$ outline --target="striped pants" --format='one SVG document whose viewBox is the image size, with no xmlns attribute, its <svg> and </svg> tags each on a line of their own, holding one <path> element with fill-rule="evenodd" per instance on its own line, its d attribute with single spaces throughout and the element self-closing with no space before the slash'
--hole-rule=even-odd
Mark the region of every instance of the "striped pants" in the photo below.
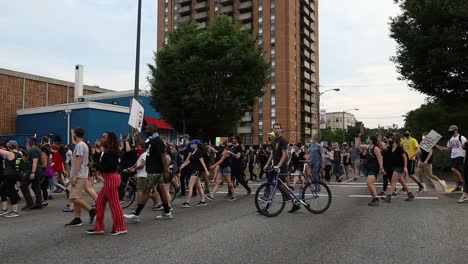
<svg viewBox="0 0 468 264">
<path fill-rule="evenodd" d="M 107 202 L 109 202 L 110 207 L 113 220 L 113 231 L 123 231 L 127 230 L 124 222 L 123 215 L 123 211 L 120 204 L 119 198 L 119 194 L 118 190 L 121 183 L 121 179 L 119 174 L 115 173 L 104 173 L 103 175 L 105 180 L 104 185 L 99 194 L 96 201 L 96 224 L 94 230 L 99 231 L 104 231 L 104 216 Z"/>
</svg>

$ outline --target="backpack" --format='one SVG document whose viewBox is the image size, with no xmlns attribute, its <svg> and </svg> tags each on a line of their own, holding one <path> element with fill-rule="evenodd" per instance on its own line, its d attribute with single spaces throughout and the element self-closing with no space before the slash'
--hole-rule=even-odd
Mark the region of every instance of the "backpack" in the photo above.
<svg viewBox="0 0 468 264">
<path fill-rule="evenodd" d="M 26 166 L 26 162 L 24 161 L 23 156 L 21 152 L 19 152 L 15 161 L 15 169 L 17 173 L 21 173 L 24 172 L 25 166 Z"/>
<path fill-rule="evenodd" d="M 54 177 L 55 173 L 51 165 L 51 163 L 52 162 L 48 161 L 47 168 L 46 168 L 44 173 L 46 174 L 44 175 L 48 178 L 50 178 Z"/>
</svg>

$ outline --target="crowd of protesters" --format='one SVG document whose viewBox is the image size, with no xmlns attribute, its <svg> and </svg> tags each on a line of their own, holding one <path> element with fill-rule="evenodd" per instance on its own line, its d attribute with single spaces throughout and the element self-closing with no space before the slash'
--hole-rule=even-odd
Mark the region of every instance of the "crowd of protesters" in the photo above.
<svg viewBox="0 0 468 264">
<path fill-rule="evenodd" d="M 426 191 L 423 185 L 425 176 L 447 187 L 446 183 L 432 173 L 433 150 L 428 151 L 421 148 L 411 134 L 411 130 L 406 130 L 402 138 L 392 132 L 384 137 L 371 136 L 363 142 L 360 134 L 354 142 L 330 145 L 321 143 L 315 136 L 311 145 L 289 142 L 281 135 L 281 124 L 275 124 L 269 142 L 256 146 L 242 146 L 241 139 L 237 134 L 215 147 L 184 134 L 176 144 L 163 141 L 159 136 L 157 126 L 150 124 L 145 127 L 146 141 L 136 129 L 133 135 L 119 138 L 112 132 L 105 132 L 93 146 L 85 140 L 85 132 L 82 128 L 72 129 L 73 147 L 63 145 L 59 136 L 52 141 L 47 137 L 29 139 L 27 146 L 20 148 L 15 140 L 1 144 L 0 153 L 4 165 L 0 167 L 0 191 L 2 203 L 0 216 L 11 218 L 19 216 L 18 203 L 21 199 L 19 195 L 20 190 L 25 204 L 20 210 L 25 211 L 44 209 L 56 193 L 64 192 L 70 203 L 62 211 L 74 213 L 74 218 L 64 226 L 82 226 L 81 211 L 85 210 L 89 215 L 89 223 L 96 221 L 94 228 L 87 230 L 89 234 L 104 234 L 104 215 L 106 204 L 110 205 L 113 224 L 111 235 L 125 234 L 127 229 L 124 219 L 139 221 L 139 217 L 149 199 L 153 200 L 152 210 L 164 212 L 155 219 L 164 220 L 173 218 L 174 206 L 171 199 L 170 188 L 171 182 L 176 184 L 176 191 L 184 201 L 179 205 L 183 208 L 191 207 L 192 198 L 198 196 L 197 207 L 206 206 L 207 200 L 214 201 L 221 186 L 226 183 L 228 191 L 226 198 L 230 201 L 237 200 L 236 186 L 241 185 L 250 196 L 252 190 L 248 181 L 261 181 L 263 177 L 268 178 L 270 169 L 275 166 L 281 173 L 289 175 L 283 179 L 292 189 L 306 176 L 329 182 L 334 177 L 336 182 L 355 180 L 365 175 L 372 199 L 369 205 L 374 206 L 379 204 L 379 195 L 386 202 L 391 202 L 392 196 L 397 195 L 397 182 L 403 187 L 400 191 L 407 193 L 406 202 L 415 198 L 407 183 L 407 178 L 411 178 L 419 187 L 418 192 Z M 467 172 L 467 163 L 464 158 L 468 144 L 455 125 L 450 127 L 451 138 L 446 146 L 434 146 L 442 151 L 451 151 L 452 171 L 457 181 L 455 191 L 464 191 L 458 202 L 468 201 Z M 124 214 L 120 204 L 125 197 L 125 186 L 130 177 L 136 177 L 137 205 L 132 214 Z M 383 189 L 378 196 L 374 183 L 380 174 L 383 178 Z M 103 183 L 99 193 L 94 186 L 97 181 Z M 82 196 L 86 192 L 93 202 L 89 204 Z M 300 205 L 294 205 L 290 212 L 298 211 Z M 210 180 L 214 185 L 210 190 Z M 31 194 L 32 189 L 35 200 Z"/>
</svg>

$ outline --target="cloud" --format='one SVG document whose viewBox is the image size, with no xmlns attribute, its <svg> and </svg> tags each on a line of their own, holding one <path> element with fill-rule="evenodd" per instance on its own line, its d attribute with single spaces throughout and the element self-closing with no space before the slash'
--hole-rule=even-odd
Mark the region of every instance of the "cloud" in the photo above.
<svg viewBox="0 0 468 264">
<path fill-rule="evenodd" d="M 410 90 L 405 83 L 397 80 L 398 76 L 395 66 L 389 59 L 395 55 L 396 44 L 389 36 L 389 18 L 398 14 L 399 10 L 392 0 L 352 0 L 328 0 L 320 2 L 319 10 L 320 40 L 320 79 L 321 91 L 331 88 L 341 88 L 339 93 L 331 92 L 323 95 L 321 101 L 328 111 L 342 111 L 353 108 L 360 108 L 358 112 L 353 112 L 357 118 L 363 121 L 367 127 L 373 127 L 396 124 L 400 126 L 404 125 L 403 115 L 424 103 L 425 96 Z"/>
</svg>

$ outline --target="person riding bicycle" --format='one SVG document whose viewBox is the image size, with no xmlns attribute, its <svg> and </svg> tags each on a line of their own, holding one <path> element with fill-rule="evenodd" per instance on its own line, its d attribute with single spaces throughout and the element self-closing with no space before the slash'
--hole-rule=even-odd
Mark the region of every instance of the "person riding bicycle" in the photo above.
<svg viewBox="0 0 468 264">
<path fill-rule="evenodd" d="M 273 126 L 273 130 L 275 137 L 272 141 L 272 151 L 268 160 L 264 168 L 264 170 L 269 172 L 267 176 L 268 182 L 272 182 L 276 173 L 279 171 L 278 177 L 281 181 L 286 182 L 286 176 L 288 175 L 287 156 L 288 142 L 281 134 L 281 124 L 275 123 Z M 294 203 L 291 209 L 288 213 L 292 213 L 300 209 L 300 206 Z M 288 200 L 292 200 L 289 192 L 285 191 Z M 273 162 L 273 170 L 269 171 L 271 163 Z M 281 184 L 279 188 L 284 188 Z"/>
</svg>

